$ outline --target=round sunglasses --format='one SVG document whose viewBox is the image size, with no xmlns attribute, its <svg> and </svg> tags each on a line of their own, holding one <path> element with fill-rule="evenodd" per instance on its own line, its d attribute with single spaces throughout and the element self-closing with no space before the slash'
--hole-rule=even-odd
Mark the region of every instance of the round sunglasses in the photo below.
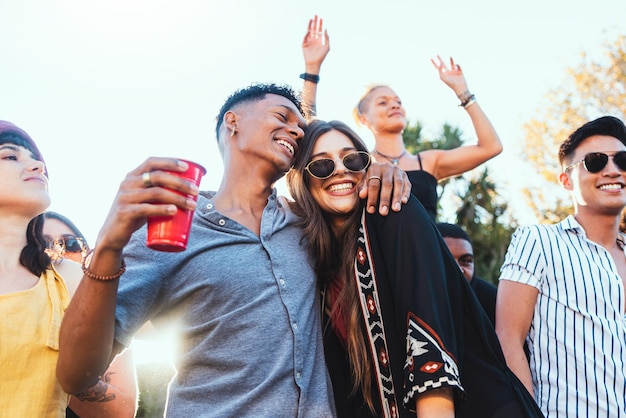
<svg viewBox="0 0 626 418">
<path fill-rule="evenodd" d="M 67 234 L 63 234 L 60 238 L 48 241 L 47 248 L 61 253 L 61 254 L 65 252 L 74 253 L 86 252 L 88 249 L 86 244 L 82 238 L 73 235 Z"/>
<path fill-rule="evenodd" d="M 564 171 L 567 171 L 579 164 L 582 163 L 586 170 L 591 173 L 597 173 L 604 169 L 608 163 L 610 157 L 612 158 L 615 165 L 622 171 L 626 171 L 626 151 L 620 151 L 610 155 L 600 152 L 587 153 L 584 158 L 565 167 Z"/>
<path fill-rule="evenodd" d="M 304 169 L 312 176 L 318 179 L 326 179 L 332 176 L 336 170 L 335 160 L 328 158 L 322 158 L 309 162 Z M 367 168 L 371 161 L 369 153 L 362 151 L 355 151 L 344 155 L 341 159 L 343 165 L 349 172 L 359 172 Z"/>
</svg>

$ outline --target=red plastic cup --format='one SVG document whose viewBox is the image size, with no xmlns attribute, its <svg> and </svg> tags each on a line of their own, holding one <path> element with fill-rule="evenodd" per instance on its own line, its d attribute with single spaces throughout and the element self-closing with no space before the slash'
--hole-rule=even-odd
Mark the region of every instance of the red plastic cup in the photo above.
<svg viewBox="0 0 626 418">
<path fill-rule="evenodd" d="M 160 216 L 148 217 L 147 236 L 147 246 L 152 249 L 160 251 L 173 252 L 179 252 L 185 250 L 187 245 L 189 234 L 194 212 L 178 208 L 177 213 L 172 216 Z M 188 169 L 184 172 L 169 172 L 194 183 L 199 186 L 201 179 L 206 173 L 206 169 L 202 166 L 196 163 L 186 160 L 182 160 L 188 164 Z"/>
</svg>

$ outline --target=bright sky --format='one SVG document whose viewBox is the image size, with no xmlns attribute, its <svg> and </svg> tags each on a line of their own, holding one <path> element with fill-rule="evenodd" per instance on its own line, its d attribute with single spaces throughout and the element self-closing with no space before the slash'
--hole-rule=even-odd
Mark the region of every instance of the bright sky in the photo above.
<svg viewBox="0 0 626 418">
<path fill-rule="evenodd" d="M 514 2 L 482 0 L 425 1 L 421 0 L 321 0 L 315 1 L 259 0 L 27 0 L 0 3 L 0 119 L 10 120 L 30 133 L 44 154 L 50 173 L 51 208 L 73 219 L 93 244 L 122 178 L 149 156 L 172 156 L 192 159 L 208 167 L 201 189 L 217 189 L 222 167 L 214 136 L 214 118 L 225 98 L 236 89 L 257 81 L 285 82 L 299 89 L 303 62 L 300 46 L 310 16 L 320 14 L 331 37 L 331 50 L 321 73 L 318 101 L 319 115 L 321 119 L 341 119 L 355 126 L 350 113 L 364 86 L 372 82 L 389 83 L 403 99 L 410 121 L 421 120 L 429 131 L 435 131 L 446 121 L 462 128 L 469 142 L 475 140 L 468 116 L 458 107 L 455 95 L 440 81 L 429 60 L 436 55 L 453 56 L 463 67 L 470 87 L 498 130 L 506 151 L 488 164 L 503 195 L 514 197 L 530 174 L 519 158 L 522 124 L 535 112 L 538 100 L 565 77 L 565 68 L 579 63 L 579 52 L 599 50 L 603 41 L 622 31 L 626 7 L 624 0 L 597 0 L 582 7 L 564 0 Z M 519 204 L 513 210 L 522 221 L 528 213 Z M 370 143 L 370 132 L 356 129 Z"/>
</svg>

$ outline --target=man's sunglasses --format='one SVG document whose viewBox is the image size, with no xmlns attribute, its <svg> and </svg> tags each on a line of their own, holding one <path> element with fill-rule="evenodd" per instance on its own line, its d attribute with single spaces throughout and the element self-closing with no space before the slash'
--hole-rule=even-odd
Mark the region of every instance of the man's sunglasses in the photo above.
<svg viewBox="0 0 626 418">
<path fill-rule="evenodd" d="M 567 166 L 564 171 L 566 171 L 574 167 L 582 162 L 586 170 L 591 173 L 597 173 L 604 169 L 608 163 L 609 157 L 612 157 L 615 165 L 622 171 L 626 171 L 626 151 L 620 151 L 610 155 L 600 152 L 587 153 L 584 158 Z"/>
<path fill-rule="evenodd" d="M 55 250 L 61 254 L 65 252 L 73 253 L 77 253 L 86 252 L 88 249 L 86 244 L 82 238 L 67 234 L 63 234 L 60 238 L 52 240 L 47 243 L 47 248 L 51 250 Z"/>
<path fill-rule="evenodd" d="M 304 169 L 312 176 L 318 179 L 326 179 L 332 176 L 336 170 L 336 165 L 334 159 L 324 158 L 309 162 Z M 367 168 L 371 161 L 369 153 L 362 151 L 356 151 L 344 155 L 341 159 L 343 165 L 349 172 L 358 172 Z"/>
</svg>

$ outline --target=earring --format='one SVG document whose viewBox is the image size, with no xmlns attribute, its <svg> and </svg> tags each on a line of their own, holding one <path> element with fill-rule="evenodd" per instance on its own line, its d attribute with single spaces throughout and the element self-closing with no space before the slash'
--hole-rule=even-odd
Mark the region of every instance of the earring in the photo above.
<svg viewBox="0 0 626 418">
<path fill-rule="evenodd" d="M 234 135 L 236 134 L 236 126 L 233 126 L 232 130 L 231 131 L 231 138 L 235 136 Z"/>
</svg>

